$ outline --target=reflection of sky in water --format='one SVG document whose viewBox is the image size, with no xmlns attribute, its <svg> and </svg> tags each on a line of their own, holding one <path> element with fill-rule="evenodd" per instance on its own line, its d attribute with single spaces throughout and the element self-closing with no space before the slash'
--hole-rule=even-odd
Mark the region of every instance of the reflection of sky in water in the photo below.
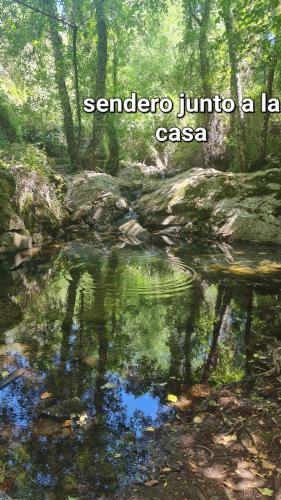
<svg viewBox="0 0 281 500">
<path fill-rule="evenodd" d="M 69 470 L 80 481 L 80 466 L 88 484 L 110 484 L 110 472 L 124 482 L 139 471 L 137 464 L 150 459 L 149 441 L 153 441 L 155 433 L 144 432 L 147 426 L 158 428 L 174 414 L 174 408 L 165 402 L 167 393 L 175 393 L 190 363 L 193 371 L 202 365 L 212 341 L 213 321 L 217 290 L 215 286 L 206 287 L 204 298 L 196 289 L 185 264 L 181 264 L 177 258 L 169 259 L 161 252 L 125 252 L 119 251 L 109 259 L 91 246 L 74 244 L 75 260 L 66 261 L 63 270 L 49 280 L 29 303 L 24 304 L 24 317 L 14 336 L 14 343 L 4 350 L 2 370 L 10 373 L 18 368 L 28 368 L 28 375 L 12 383 L 0 391 L 0 425 L 14 428 L 15 441 L 24 443 L 31 455 L 25 464 L 12 462 L 17 474 L 32 463 L 30 478 L 32 494 L 27 497 L 35 498 L 35 484 L 43 486 L 36 490 L 40 498 L 56 484 L 60 473 L 65 477 Z M 66 440 L 61 434 L 38 435 L 38 416 L 42 417 L 42 410 L 77 399 L 79 404 L 73 410 L 73 433 Z M 244 346 L 239 333 L 245 322 L 245 312 L 241 305 L 244 291 L 239 289 L 234 311 L 230 309 L 224 331 L 220 333 L 220 340 L 226 344 L 230 334 L 233 344 L 232 351 L 243 353 Z M 190 319 L 198 301 L 202 321 L 190 326 Z M 40 402 L 40 395 L 45 391 L 53 393 L 54 401 Z M 85 412 L 87 416 L 85 424 L 79 425 L 79 415 Z M 235 354 L 237 360 L 229 365 L 232 372 L 238 362 L 241 366 L 241 359 Z M 112 465 L 111 471 L 99 469 L 100 464 Z M 72 281 L 64 280 L 67 271 L 73 272 Z M 202 257 L 204 266 L 210 264 L 210 256 Z M 13 438 L 9 453 L 13 460 Z M 192 332 L 189 345 L 186 341 L 190 333 L 188 327 Z M 83 460 L 76 469 L 80 453 Z M 16 286 L 11 283 L 11 294 Z M 16 291 L 20 294 L 22 289 L 17 286 Z"/>
<path fill-rule="evenodd" d="M 173 413 L 172 407 L 168 405 L 162 404 L 159 397 L 154 395 L 149 391 L 137 396 L 125 389 L 126 385 L 126 381 L 122 379 L 115 374 L 108 373 L 106 379 L 113 387 L 102 389 L 105 403 L 104 407 L 104 411 L 107 416 L 107 423 L 109 427 L 114 427 L 120 416 L 122 414 L 124 418 L 124 423 L 127 428 L 132 430 L 139 438 L 142 434 L 143 428 L 148 425 L 160 425 L 167 417 Z M 26 386 L 26 379 L 18 379 L 0 391 L 0 417 L 5 415 L 15 424 L 17 428 L 25 428 L 29 425 L 34 415 L 34 411 L 36 407 L 36 402 L 39 401 L 40 395 L 44 390 L 42 383 L 46 377 L 46 373 L 42 373 L 41 381 L 36 387 L 31 385 Z M 95 415 L 94 400 L 95 387 L 94 382 L 92 387 L 89 381 L 89 385 L 80 399 L 86 403 L 86 410 L 91 415 Z M 111 409 L 113 400 L 117 403 Z"/>
<path fill-rule="evenodd" d="M 126 424 L 130 425 L 132 419 L 134 418 L 134 422 L 138 421 L 138 416 L 140 419 L 139 425 L 135 426 L 134 427 L 137 437 L 140 437 L 144 421 L 148 424 L 148 423 L 157 421 L 160 415 L 161 406 L 159 398 L 154 398 L 150 393 L 146 393 L 140 396 L 135 396 L 122 390 L 121 395 L 122 406 L 126 407 Z"/>
</svg>

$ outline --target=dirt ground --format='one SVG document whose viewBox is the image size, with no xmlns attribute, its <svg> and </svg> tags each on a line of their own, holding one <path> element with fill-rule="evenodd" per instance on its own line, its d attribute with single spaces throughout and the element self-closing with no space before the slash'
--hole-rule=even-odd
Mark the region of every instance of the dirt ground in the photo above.
<svg viewBox="0 0 281 500">
<path fill-rule="evenodd" d="M 203 385 L 194 386 L 191 392 L 183 393 L 175 404 L 178 410 L 175 421 L 166 425 L 151 436 L 149 441 L 155 444 L 155 450 L 163 455 L 161 464 L 151 468 L 151 477 L 143 484 L 137 484 L 117 496 L 117 498 L 130 500 L 151 499 L 170 499 L 175 498 L 192 500 L 253 499 L 262 499 L 271 498 L 281 500 L 281 377 L 275 376 L 252 378 L 247 382 L 224 387 L 219 390 L 211 389 Z"/>
</svg>

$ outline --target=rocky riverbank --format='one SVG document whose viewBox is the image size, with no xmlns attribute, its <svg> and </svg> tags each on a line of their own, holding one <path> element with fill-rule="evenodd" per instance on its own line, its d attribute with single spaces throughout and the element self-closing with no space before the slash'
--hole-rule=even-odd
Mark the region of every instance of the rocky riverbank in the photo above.
<svg viewBox="0 0 281 500">
<path fill-rule="evenodd" d="M 48 240 L 63 236 L 64 231 L 88 232 L 93 230 L 103 232 L 118 232 L 135 238 L 142 233 L 147 240 L 148 231 L 159 234 L 181 236 L 189 239 L 194 237 L 224 241 L 237 241 L 271 243 L 281 244 L 281 170 L 275 168 L 263 172 L 244 174 L 225 173 L 212 169 L 193 169 L 168 179 L 161 178 L 163 173 L 156 167 L 148 167 L 141 164 L 132 164 L 123 168 L 117 178 L 107 174 L 84 171 L 64 178 L 58 175 L 43 176 L 35 171 L 30 172 L 20 166 L 14 167 L 10 172 L 1 167 L 0 196 L 0 251 L 13 251 L 29 249 L 33 244 L 40 244 Z"/>
<path fill-rule="evenodd" d="M 51 179 L 35 171 L 31 171 L 22 166 L 16 166 L 9 169 L 1 167 L 0 192 L 0 252 L 5 252 L 25 250 L 49 240 L 56 238 L 56 237 L 65 217 L 65 211 L 62 203 L 60 202 L 58 190 L 56 190 L 56 183 L 62 182 L 59 177 L 51 182 Z"/>
</svg>

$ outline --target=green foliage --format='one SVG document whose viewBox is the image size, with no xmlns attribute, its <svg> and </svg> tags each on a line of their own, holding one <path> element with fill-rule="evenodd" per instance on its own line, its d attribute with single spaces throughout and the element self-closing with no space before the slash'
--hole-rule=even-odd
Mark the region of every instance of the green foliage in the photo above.
<svg viewBox="0 0 281 500">
<path fill-rule="evenodd" d="M 0 146 L 13 142 L 19 139 L 21 135 L 21 126 L 19 117 L 17 114 L 13 105 L 5 94 L 0 90 Z"/>
<path fill-rule="evenodd" d="M 263 0 L 217 0 L 213 2 L 206 0 L 184 0 L 177 2 L 166 0 L 125 1 L 115 0 L 111 2 L 104 1 L 108 43 L 106 83 L 106 96 L 128 97 L 133 89 L 141 96 L 155 97 L 170 96 L 177 106 L 177 95 L 184 90 L 188 96 L 202 96 L 207 85 L 211 94 L 231 95 L 231 65 L 229 47 L 223 16 L 227 7 L 232 17 L 235 58 L 243 96 L 251 96 L 258 101 L 261 91 L 266 90 L 268 77 L 274 54 L 278 57 L 273 86 L 274 95 L 281 96 L 280 33 L 281 16 L 279 2 Z M 61 102 L 55 79 L 54 53 L 51 45 L 48 18 L 24 6 L 5 0 L 2 7 L 1 44 L 0 53 L 3 66 L 0 88 L 0 147 L 23 140 L 34 144 L 61 163 L 65 163 L 66 150 Z M 160 126 L 195 126 L 204 124 L 205 117 L 190 115 L 179 121 L 174 113 L 168 114 L 145 115 L 140 113 L 114 116 L 114 125 L 120 145 L 121 159 L 147 160 L 151 145 L 167 155 L 169 163 L 186 168 L 203 165 L 205 152 L 201 144 L 171 144 L 159 145 L 154 138 L 155 129 Z M 98 59 L 98 38 L 96 12 L 90 0 L 62 0 L 59 14 L 77 24 L 77 52 L 80 87 L 80 100 L 95 93 L 93 81 Z M 220 115 L 210 130 L 209 156 L 214 165 L 236 172 L 240 167 L 238 154 L 237 135 L 231 126 L 231 116 Z M 249 168 L 256 168 L 260 158 L 264 118 L 257 105 L 256 113 L 245 115 L 245 145 L 246 161 Z M 63 44 L 65 81 L 70 101 L 77 137 L 77 126 L 72 44 L 73 40 L 72 28 L 62 22 L 57 22 Z M 271 118 L 273 126 L 268 128 L 267 161 L 275 164 L 280 161 L 280 157 L 276 131 L 280 122 L 279 114 Z M 82 113 L 83 147 L 92 135 L 92 116 Z M 31 0 L 29 6 L 37 8 L 38 2 Z M 108 154 L 109 149 L 107 137 L 104 142 Z M 210 5 L 209 15 L 204 15 Z M 207 71 L 204 78 L 203 72 L 204 66 Z"/>
<path fill-rule="evenodd" d="M 45 153 L 40 149 L 36 146 L 32 144 L 20 143 L 13 143 L 12 145 L 4 146 L 0 151 L 0 159 L 4 168 L 11 169 L 13 166 L 20 165 L 24 167 L 28 170 L 33 170 L 38 172 L 44 175 L 48 175 L 50 172 L 50 166 L 47 158 Z"/>
</svg>

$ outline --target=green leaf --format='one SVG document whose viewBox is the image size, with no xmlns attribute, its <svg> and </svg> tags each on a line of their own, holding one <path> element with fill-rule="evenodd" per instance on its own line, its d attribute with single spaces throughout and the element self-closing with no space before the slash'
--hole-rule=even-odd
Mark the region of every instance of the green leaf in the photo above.
<svg viewBox="0 0 281 500">
<path fill-rule="evenodd" d="M 268 488 L 258 488 L 258 490 L 262 495 L 271 497 L 272 496 L 273 496 L 274 491 Z"/>
</svg>

